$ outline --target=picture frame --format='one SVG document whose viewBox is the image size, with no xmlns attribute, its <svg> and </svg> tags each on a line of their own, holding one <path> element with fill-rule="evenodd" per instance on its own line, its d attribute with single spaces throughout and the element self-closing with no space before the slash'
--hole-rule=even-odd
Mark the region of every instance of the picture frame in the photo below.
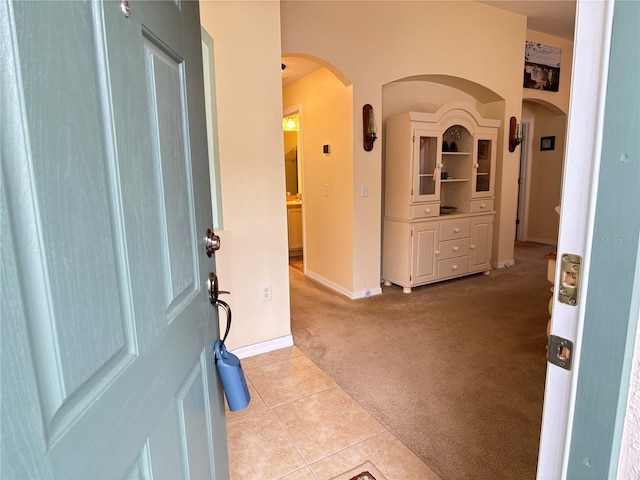
<svg viewBox="0 0 640 480">
<path fill-rule="evenodd" d="M 555 136 L 544 136 L 546 137 L 541 137 L 540 142 L 540 151 L 550 151 L 555 149 Z"/>
</svg>

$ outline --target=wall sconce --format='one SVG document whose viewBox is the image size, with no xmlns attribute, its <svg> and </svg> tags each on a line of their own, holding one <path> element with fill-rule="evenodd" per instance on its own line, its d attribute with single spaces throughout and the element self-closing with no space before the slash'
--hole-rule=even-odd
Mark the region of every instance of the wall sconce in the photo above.
<svg viewBox="0 0 640 480">
<path fill-rule="evenodd" d="M 374 143 L 377 138 L 376 133 L 375 121 L 373 107 L 369 104 L 363 105 L 363 145 L 365 151 L 372 151 Z"/>
<path fill-rule="evenodd" d="M 513 115 L 510 119 L 509 132 L 509 151 L 514 153 L 516 146 L 520 145 L 522 141 L 522 133 L 521 124 L 517 123 L 516 117 Z"/>
</svg>

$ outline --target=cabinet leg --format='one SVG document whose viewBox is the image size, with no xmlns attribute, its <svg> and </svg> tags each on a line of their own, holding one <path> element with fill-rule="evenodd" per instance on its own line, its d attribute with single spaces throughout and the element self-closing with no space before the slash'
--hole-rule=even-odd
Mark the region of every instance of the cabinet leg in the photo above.
<svg viewBox="0 0 640 480">
<path fill-rule="evenodd" d="M 483 275 L 489 276 L 491 273 L 491 271 L 489 270 L 484 272 L 483 271 Z"/>
<path fill-rule="evenodd" d="M 403 287 L 403 293 L 407 294 L 411 293 L 411 287 Z"/>
<path fill-rule="evenodd" d="M 388 287 L 392 285 L 392 283 L 390 281 L 386 280 L 384 280 L 383 284 Z"/>
</svg>

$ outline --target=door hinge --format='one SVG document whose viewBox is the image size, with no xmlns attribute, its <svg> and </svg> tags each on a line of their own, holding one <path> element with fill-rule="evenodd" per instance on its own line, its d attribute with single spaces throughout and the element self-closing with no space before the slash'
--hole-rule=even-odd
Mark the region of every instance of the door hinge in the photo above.
<svg viewBox="0 0 640 480">
<path fill-rule="evenodd" d="M 410 236 L 413 237 L 414 234 L 413 227 L 410 232 Z"/>
<path fill-rule="evenodd" d="M 554 335 L 550 335 L 547 351 L 547 358 L 550 363 L 570 371 L 572 367 L 573 342 L 567 339 Z"/>
<path fill-rule="evenodd" d="M 561 261 L 560 276 L 558 283 L 558 300 L 559 302 L 573 306 L 577 305 L 580 285 L 581 269 L 581 264 L 582 258 L 578 255 L 565 253 L 560 256 Z"/>
<path fill-rule="evenodd" d="M 412 279 L 412 275 L 409 276 L 409 280 L 411 283 Z"/>
</svg>

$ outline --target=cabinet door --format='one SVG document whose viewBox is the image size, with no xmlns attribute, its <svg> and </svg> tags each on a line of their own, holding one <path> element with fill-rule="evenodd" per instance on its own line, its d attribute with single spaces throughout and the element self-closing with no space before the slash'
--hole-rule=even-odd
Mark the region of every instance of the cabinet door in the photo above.
<svg viewBox="0 0 640 480">
<path fill-rule="evenodd" d="M 493 215 L 485 216 L 472 218 L 471 222 L 469 256 L 469 272 L 481 271 L 490 269 L 493 226 Z"/>
<path fill-rule="evenodd" d="M 414 131 L 413 142 L 414 142 L 413 161 L 413 180 L 411 194 L 412 202 L 414 203 L 438 200 L 440 193 L 440 171 L 442 166 L 440 162 L 441 152 L 441 136 L 437 132 L 418 129 Z"/>
<path fill-rule="evenodd" d="M 476 197 L 489 196 L 493 195 L 495 163 L 495 139 L 486 137 L 476 137 L 474 149 L 474 171 L 472 189 L 472 196 Z"/>
<path fill-rule="evenodd" d="M 411 281 L 412 285 L 422 284 L 437 279 L 437 268 L 435 256 L 435 250 L 438 243 L 438 222 L 426 222 L 417 224 L 412 229 L 412 270 Z"/>
<path fill-rule="evenodd" d="M 303 236 L 302 232 L 303 228 L 302 215 L 302 206 L 288 206 L 288 236 L 289 250 L 298 250 L 303 248 Z"/>
</svg>

